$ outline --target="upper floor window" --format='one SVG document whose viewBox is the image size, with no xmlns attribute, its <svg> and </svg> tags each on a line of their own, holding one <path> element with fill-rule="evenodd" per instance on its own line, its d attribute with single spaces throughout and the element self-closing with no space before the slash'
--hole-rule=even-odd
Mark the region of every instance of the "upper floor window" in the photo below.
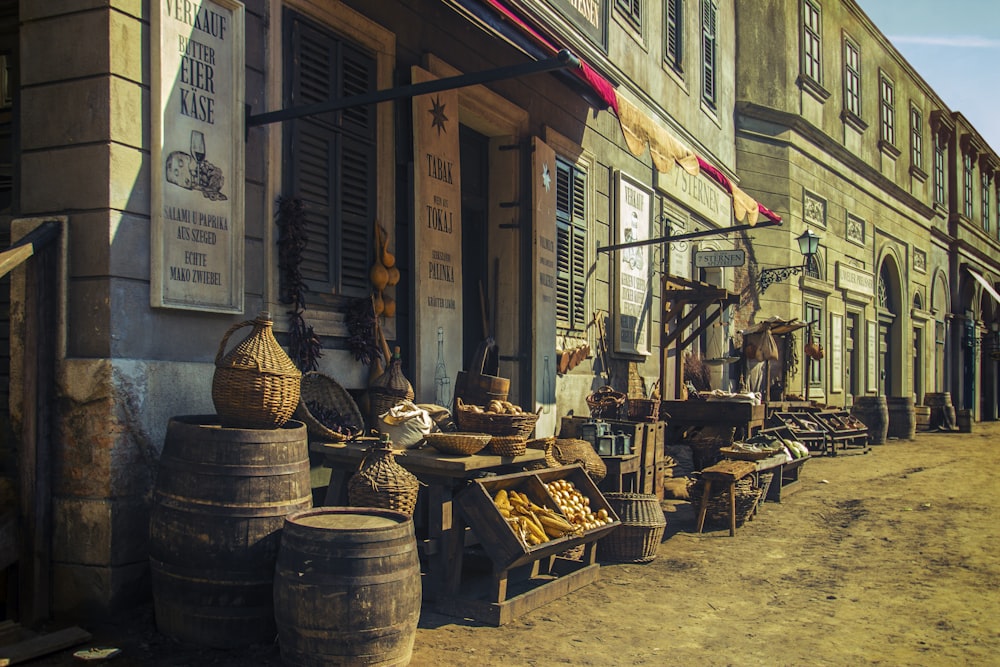
<svg viewBox="0 0 1000 667">
<path fill-rule="evenodd" d="M 987 169 L 981 169 L 981 176 L 982 222 L 983 230 L 988 232 L 990 228 L 990 208 L 991 176 Z"/>
<path fill-rule="evenodd" d="M 682 72 L 682 16 L 683 0 L 665 0 L 664 9 L 665 21 L 664 56 L 665 60 L 671 68 L 678 72 Z"/>
<path fill-rule="evenodd" d="M 918 169 L 923 169 L 923 126 L 922 115 L 919 109 L 915 107 L 911 107 L 910 112 L 910 140 L 911 162 L 912 166 Z"/>
<path fill-rule="evenodd" d="M 974 214 L 973 189 L 973 184 L 974 168 L 972 155 L 966 151 L 963 155 L 963 182 L 964 186 L 963 209 L 965 216 L 971 220 Z"/>
<path fill-rule="evenodd" d="M 861 114 L 861 77 L 860 54 L 858 46 L 849 39 L 845 37 L 844 46 L 844 106 L 846 111 L 860 118 Z"/>
<path fill-rule="evenodd" d="M 556 216 L 557 226 L 556 271 L 556 323 L 560 328 L 582 332 L 586 325 L 585 290 L 587 270 L 587 208 L 586 204 L 587 174 L 576 166 L 561 159 L 556 160 Z"/>
<path fill-rule="evenodd" d="M 642 24 L 642 0 L 615 0 L 615 7 L 622 15 L 631 26 L 637 30 L 641 30 Z"/>
<path fill-rule="evenodd" d="M 713 109 L 716 107 L 717 99 L 716 76 L 717 28 L 718 5 L 717 0 L 701 0 L 702 18 L 702 68 L 703 72 L 702 83 L 702 100 Z"/>
<path fill-rule="evenodd" d="M 895 146 L 895 107 L 894 84 L 888 77 L 883 74 L 880 77 L 880 139 L 890 146 Z"/>
<path fill-rule="evenodd" d="M 817 84 L 821 83 L 821 41 L 820 10 L 818 5 L 812 0 L 803 0 L 802 9 L 802 70 L 803 74 Z"/>
<path fill-rule="evenodd" d="M 933 184 L 934 192 L 934 203 L 943 206 L 945 203 L 945 151 L 944 140 L 937 134 L 934 141 L 934 180 Z"/>
<path fill-rule="evenodd" d="M 336 306 L 343 298 L 367 297 L 370 292 L 369 271 L 375 215 L 377 126 L 373 104 L 331 113 L 303 117 L 291 121 L 284 133 L 283 189 L 286 195 L 302 199 L 306 218 L 304 231 L 310 242 L 300 265 L 301 274 L 308 288 L 308 299 L 312 305 Z M 284 38 L 285 106 L 291 108 L 369 92 L 376 88 L 376 62 L 374 56 L 349 42 L 328 28 L 287 9 Z"/>
</svg>

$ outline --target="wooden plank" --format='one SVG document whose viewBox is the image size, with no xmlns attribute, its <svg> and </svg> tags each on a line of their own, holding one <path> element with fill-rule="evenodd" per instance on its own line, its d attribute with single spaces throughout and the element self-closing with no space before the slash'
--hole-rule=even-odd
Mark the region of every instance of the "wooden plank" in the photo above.
<svg viewBox="0 0 1000 667">
<path fill-rule="evenodd" d="M 9 646 L 0 647 L 0 667 L 17 664 L 73 646 L 90 640 L 92 635 L 79 627 L 73 626 L 58 631 L 37 636 Z"/>
</svg>

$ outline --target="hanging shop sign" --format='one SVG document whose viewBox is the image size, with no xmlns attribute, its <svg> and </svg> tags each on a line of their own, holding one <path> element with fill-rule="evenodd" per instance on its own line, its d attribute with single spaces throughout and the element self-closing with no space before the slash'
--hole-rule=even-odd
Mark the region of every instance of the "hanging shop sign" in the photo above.
<svg viewBox="0 0 1000 667">
<path fill-rule="evenodd" d="M 414 149 L 414 209 L 416 213 L 414 240 L 416 278 L 413 282 L 416 307 L 421 316 L 414 320 L 415 349 L 424 353 L 417 354 L 414 386 L 418 402 L 433 403 L 435 396 L 435 370 L 441 362 L 453 377 L 462 367 L 462 231 L 458 91 L 453 89 L 414 97 L 412 102 Z M 432 80 L 434 75 L 415 65 L 411 70 L 411 81 L 417 83 Z M 426 351 L 437 349 L 439 328 L 444 338 L 443 356 L 440 361 Z"/>
<path fill-rule="evenodd" d="M 652 303 L 650 255 L 649 244 L 619 250 L 616 254 L 614 287 L 615 291 L 614 336 L 614 351 L 623 354 L 649 355 L 649 335 Z M 652 190 L 642 185 L 635 179 L 621 172 L 616 173 L 616 243 L 627 243 L 649 240 L 652 220 Z"/>
<path fill-rule="evenodd" d="M 553 7 L 566 19 L 603 50 L 607 48 L 607 34 L 608 0 L 548 0 L 549 4 Z"/>
<path fill-rule="evenodd" d="M 540 416 L 536 426 L 535 437 L 547 437 L 556 432 L 555 387 L 557 365 L 551 341 L 556 339 L 556 310 L 557 236 L 556 215 L 555 150 L 535 136 L 532 151 L 533 244 L 532 262 L 533 266 L 532 331 L 534 406 Z"/>
<path fill-rule="evenodd" d="M 204 0 L 198 3 L 181 0 L 154 0 L 151 23 L 154 47 L 152 51 L 151 250 L 151 302 L 152 306 L 215 312 L 242 313 L 244 289 L 244 84 L 245 40 L 243 4 L 235 0 Z"/>
<path fill-rule="evenodd" d="M 695 266 L 698 268 L 715 268 L 744 266 L 746 261 L 745 250 L 713 250 L 711 251 L 696 251 L 695 256 Z"/>
</svg>

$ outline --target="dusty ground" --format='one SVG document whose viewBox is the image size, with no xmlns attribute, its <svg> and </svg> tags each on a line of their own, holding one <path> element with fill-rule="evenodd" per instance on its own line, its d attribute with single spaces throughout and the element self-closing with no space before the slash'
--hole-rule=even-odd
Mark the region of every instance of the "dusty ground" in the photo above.
<svg viewBox="0 0 1000 667">
<path fill-rule="evenodd" d="M 688 503 L 668 503 L 668 526 L 656 560 L 644 565 L 604 565 L 598 581 L 536 610 L 501 629 L 425 612 L 420 620 L 411 666 L 451 665 L 769 665 L 920 665 L 1000 665 L 1000 534 L 997 472 L 1000 459 L 1000 424 L 976 424 L 973 434 L 919 433 L 913 441 L 892 441 L 864 455 L 815 458 L 805 463 L 798 490 L 780 503 L 769 503 L 731 539 L 722 525 L 695 535 L 693 511 Z M 279 648 L 271 643 L 237 651 L 211 651 L 178 644 L 156 633 L 149 608 L 144 608 L 112 622 L 82 626 L 94 633 L 94 642 L 80 646 L 111 645 L 124 649 L 112 666 L 280 665 Z M 69 650 L 28 664 L 55 666 L 76 664 Z"/>
</svg>

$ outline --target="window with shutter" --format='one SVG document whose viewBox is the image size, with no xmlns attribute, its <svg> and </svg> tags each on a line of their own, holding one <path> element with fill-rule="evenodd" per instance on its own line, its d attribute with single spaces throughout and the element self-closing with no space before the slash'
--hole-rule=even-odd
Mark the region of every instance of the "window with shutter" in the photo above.
<svg viewBox="0 0 1000 667">
<path fill-rule="evenodd" d="M 716 83 L 717 19 L 718 10 L 716 0 L 702 0 L 702 43 L 703 65 L 702 90 L 702 100 L 713 109 L 716 107 L 717 100 Z"/>
<path fill-rule="evenodd" d="M 627 21 L 629 24 L 637 30 L 641 30 L 642 22 L 642 11 L 641 4 L 642 0 L 615 0 L 615 7 Z"/>
<path fill-rule="evenodd" d="M 305 299 L 312 305 L 334 305 L 342 297 L 364 297 L 369 293 L 368 272 L 371 255 L 375 211 L 376 129 L 374 104 L 296 119 L 286 125 L 283 193 L 301 198 L 305 206 L 307 243 L 300 269 L 309 289 Z M 285 21 L 285 106 L 289 108 L 367 92 L 375 89 L 375 61 L 373 56 L 346 42 L 335 33 L 291 10 L 286 10 Z"/>
<path fill-rule="evenodd" d="M 668 65 L 678 73 L 682 72 L 682 0 L 665 0 L 665 33 L 664 56 Z"/>
<path fill-rule="evenodd" d="M 557 159 L 556 197 L 557 233 L 556 316 L 558 328 L 574 331 L 583 331 L 586 325 L 586 244 L 587 236 L 586 205 L 586 173 L 565 161 Z"/>
</svg>

